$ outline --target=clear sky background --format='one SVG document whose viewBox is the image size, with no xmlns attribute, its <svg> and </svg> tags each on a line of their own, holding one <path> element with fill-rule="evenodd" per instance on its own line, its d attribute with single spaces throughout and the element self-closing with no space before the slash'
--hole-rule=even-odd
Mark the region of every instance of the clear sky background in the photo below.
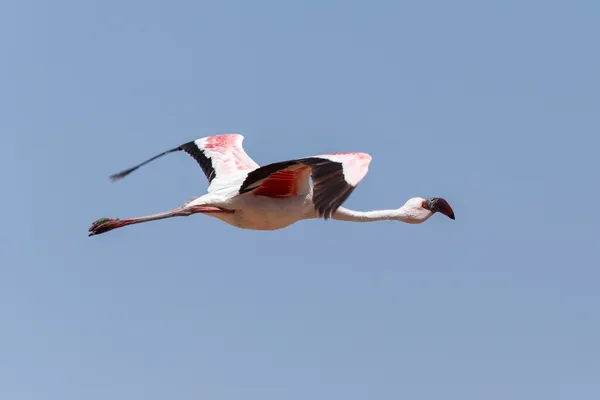
<svg viewBox="0 0 600 400">
<path fill-rule="evenodd" d="M 0 398 L 8 400 L 204 399 L 209 400 L 405 399 L 510 400 L 600 399 L 599 184 L 600 4 L 596 1 L 265 1 L 7 1 L 0 6 L 0 131 L 2 186 L 0 297 Z M 197 164 L 183 153 L 167 156 L 114 185 L 108 175 L 190 140 L 228 131 L 244 134 L 246 151 L 260 164 L 335 151 L 364 151 L 374 156 L 369 173 L 344 206 L 361 210 L 399 207 L 412 196 L 441 196 L 455 208 L 456 221 L 437 215 L 418 227 L 390 221 L 366 224 L 308 220 L 276 232 L 243 231 L 202 215 L 138 225 L 88 239 L 87 228 L 97 217 L 131 217 L 169 209 L 205 192 L 207 182 Z"/>
</svg>

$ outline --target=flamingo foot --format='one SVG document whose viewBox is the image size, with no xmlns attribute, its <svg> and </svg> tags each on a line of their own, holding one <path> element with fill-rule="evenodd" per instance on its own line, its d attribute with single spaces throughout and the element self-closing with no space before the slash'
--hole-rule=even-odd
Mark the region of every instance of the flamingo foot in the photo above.
<svg viewBox="0 0 600 400">
<path fill-rule="evenodd" d="M 88 230 L 90 232 L 88 236 L 98 235 L 109 231 L 120 226 L 120 219 L 106 218 L 101 218 L 93 222 L 93 223 Z"/>
</svg>

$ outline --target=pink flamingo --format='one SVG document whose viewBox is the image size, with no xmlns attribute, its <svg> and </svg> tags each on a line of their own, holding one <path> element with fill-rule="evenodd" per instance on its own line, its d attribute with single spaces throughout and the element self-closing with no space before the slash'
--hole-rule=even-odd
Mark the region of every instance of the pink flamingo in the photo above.
<svg viewBox="0 0 600 400">
<path fill-rule="evenodd" d="M 142 166 L 166 154 L 183 150 L 195 159 L 208 179 L 208 193 L 172 210 L 148 216 L 128 219 L 118 219 L 102 218 L 94 222 L 89 229 L 89 236 L 100 234 L 121 227 L 155 220 L 201 213 L 217 218 L 238 228 L 258 230 L 277 230 L 291 225 L 299 220 L 321 218 L 357 222 L 392 220 L 413 224 L 423 223 L 438 211 L 454 220 L 454 213 L 447 201 L 441 198 L 410 198 L 400 209 L 368 211 L 364 212 L 347 209 L 341 206 L 365 176 L 372 158 L 367 153 L 334 153 L 273 163 L 260 167 L 245 152 L 242 146 L 243 136 L 239 134 L 224 134 L 197 139 L 159 154 L 133 167 L 111 176 L 112 181 L 121 179 Z"/>
</svg>

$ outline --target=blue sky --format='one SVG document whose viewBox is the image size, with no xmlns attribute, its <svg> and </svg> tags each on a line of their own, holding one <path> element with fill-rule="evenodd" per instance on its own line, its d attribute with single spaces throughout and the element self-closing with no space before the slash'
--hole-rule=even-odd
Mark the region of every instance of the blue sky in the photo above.
<svg viewBox="0 0 600 400">
<path fill-rule="evenodd" d="M 3 178 L 0 286 L 0 398 L 13 400 L 198 399 L 224 400 L 389 399 L 593 399 L 600 397 L 600 313 L 598 238 L 598 169 L 600 86 L 599 3 L 590 1 L 419 2 L 326 0 L 295 2 L 265 1 L 23 1 L 4 2 L 0 7 L 0 118 Z M 117 184 L 110 184 L 108 175 L 189 140 L 227 131 L 244 134 L 246 151 L 260 164 L 333 151 L 366 151 L 374 157 L 369 173 L 344 206 L 361 210 L 398 207 L 412 196 L 442 196 L 456 209 L 456 222 L 438 215 L 419 227 L 390 222 L 368 224 L 305 221 L 277 232 L 243 231 L 203 216 L 155 222 L 88 238 L 86 229 L 95 218 L 136 216 L 169 209 L 205 192 L 206 180 L 194 161 L 182 154 L 162 158 Z"/>
</svg>

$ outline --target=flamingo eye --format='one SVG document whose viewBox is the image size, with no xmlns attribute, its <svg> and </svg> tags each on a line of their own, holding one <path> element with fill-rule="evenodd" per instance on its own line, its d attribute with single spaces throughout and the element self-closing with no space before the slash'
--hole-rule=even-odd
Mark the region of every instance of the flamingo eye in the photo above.
<svg viewBox="0 0 600 400">
<path fill-rule="evenodd" d="M 424 201 L 423 201 L 421 206 L 423 207 L 421 208 L 427 209 L 427 203 Z"/>
</svg>

